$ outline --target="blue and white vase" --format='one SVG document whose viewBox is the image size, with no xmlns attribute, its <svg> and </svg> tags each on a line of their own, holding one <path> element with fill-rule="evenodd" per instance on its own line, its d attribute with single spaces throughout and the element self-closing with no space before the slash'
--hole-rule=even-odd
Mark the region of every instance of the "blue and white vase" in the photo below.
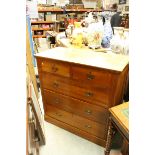
<svg viewBox="0 0 155 155">
<path fill-rule="evenodd" d="M 113 34 L 111 26 L 110 21 L 106 21 L 104 25 L 104 28 L 103 32 L 104 30 L 103 34 L 102 43 L 101 42 L 102 47 L 107 48 L 111 47 L 110 46 L 110 41 L 112 38 Z"/>
</svg>

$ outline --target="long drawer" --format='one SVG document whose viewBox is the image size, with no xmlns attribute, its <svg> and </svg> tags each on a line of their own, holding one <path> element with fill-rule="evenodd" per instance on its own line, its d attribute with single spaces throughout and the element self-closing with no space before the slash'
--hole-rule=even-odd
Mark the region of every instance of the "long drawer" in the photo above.
<svg viewBox="0 0 155 155">
<path fill-rule="evenodd" d="M 92 87 L 88 87 L 84 88 L 85 87 L 80 87 L 80 84 L 77 82 L 72 80 L 66 79 L 56 76 L 46 73 L 44 73 L 42 77 L 41 76 L 42 80 L 43 88 L 55 91 L 59 93 L 61 93 L 78 99 L 91 103 L 98 105 L 103 106 L 107 108 L 110 104 L 109 105 L 110 95 L 112 95 L 108 92 L 111 90 L 105 89 L 103 87 L 102 91 L 99 90 Z"/>
<path fill-rule="evenodd" d="M 64 122 L 58 120 L 45 114 L 45 116 L 44 116 L 46 121 L 55 125 L 68 131 L 77 135 L 86 139 L 99 145 L 103 147 L 105 147 L 106 142 L 106 138 L 104 139 L 101 138 L 91 134 L 80 129 L 76 127 L 70 125 Z"/>
<path fill-rule="evenodd" d="M 98 137 L 105 139 L 106 127 L 107 126 L 99 123 L 98 123 L 89 120 L 73 114 L 59 109 L 53 106 L 49 105 L 46 105 L 45 103 L 46 109 L 46 115 L 47 115 L 54 118 L 58 120 L 66 123 L 70 125 L 78 128 L 82 130 L 97 136 Z"/>
<path fill-rule="evenodd" d="M 103 107 L 90 104 L 86 102 L 83 102 L 79 100 L 63 95 L 61 95 L 52 91 L 49 91 L 44 89 L 44 92 L 46 103 L 47 104 L 53 105 L 64 110 L 68 111 L 81 116 L 101 123 L 104 124 L 107 122 L 109 114 L 108 109 L 107 109 Z"/>
</svg>

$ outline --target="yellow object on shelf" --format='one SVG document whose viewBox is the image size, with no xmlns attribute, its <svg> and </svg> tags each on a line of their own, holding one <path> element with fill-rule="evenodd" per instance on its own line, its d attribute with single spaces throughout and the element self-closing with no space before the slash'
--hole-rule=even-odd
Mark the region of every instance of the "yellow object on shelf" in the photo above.
<svg viewBox="0 0 155 155">
<path fill-rule="evenodd" d="M 81 22 L 74 22 L 75 29 L 76 28 L 80 28 L 81 26 Z"/>
<path fill-rule="evenodd" d="M 83 46 L 82 42 L 83 44 L 83 37 L 82 33 L 78 33 L 72 37 L 72 44 L 77 48 L 82 48 Z"/>
</svg>

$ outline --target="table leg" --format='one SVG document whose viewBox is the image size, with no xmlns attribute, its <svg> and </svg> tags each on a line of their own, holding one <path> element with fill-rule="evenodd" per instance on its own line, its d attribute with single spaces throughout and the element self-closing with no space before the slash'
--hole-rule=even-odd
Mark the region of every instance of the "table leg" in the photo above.
<svg viewBox="0 0 155 155">
<path fill-rule="evenodd" d="M 111 118 L 109 118 L 109 123 L 108 132 L 106 144 L 105 151 L 105 155 L 109 155 L 110 153 L 111 143 L 113 134 L 113 130 L 112 127 L 113 129 L 112 125 Z"/>
<path fill-rule="evenodd" d="M 121 151 L 123 155 L 129 155 L 129 142 L 125 139 L 124 138 L 122 146 Z"/>
</svg>

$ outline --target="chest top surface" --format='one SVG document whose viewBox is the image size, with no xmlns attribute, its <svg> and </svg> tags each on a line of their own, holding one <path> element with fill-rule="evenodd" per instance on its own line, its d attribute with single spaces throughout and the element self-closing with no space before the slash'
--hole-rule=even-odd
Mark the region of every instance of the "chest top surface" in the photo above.
<svg viewBox="0 0 155 155">
<path fill-rule="evenodd" d="M 39 53 L 38 52 L 35 56 L 37 57 L 46 58 L 63 61 L 75 63 L 92 66 L 100 68 L 102 68 L 117 71 L 121 72 L 126 66 L 129 62 L 129 60 L 128 56 L 117 54 L 110 52 L 105 53 L 101 52 L 96 52 L 90 49 L 81 49 L 73 48 L 55 47 L 57 48 L 50 49 L 46 51 Z"/>
</svg>

